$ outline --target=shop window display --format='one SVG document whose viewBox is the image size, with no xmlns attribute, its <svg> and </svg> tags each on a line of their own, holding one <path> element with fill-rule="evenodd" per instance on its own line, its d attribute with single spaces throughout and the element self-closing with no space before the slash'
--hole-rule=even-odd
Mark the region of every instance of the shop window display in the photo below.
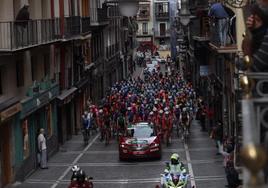
<svg viewBox="0 0 268 188">
<path fill-rule="evenodd" d="M 22 127 L 23 131 L 23 156 L 25 160 L 29 155 L 30 148 L 29 147 L 29 137 L 28 124 L 28 120 L 24 120 L 23 123 Z"/>
</svg>

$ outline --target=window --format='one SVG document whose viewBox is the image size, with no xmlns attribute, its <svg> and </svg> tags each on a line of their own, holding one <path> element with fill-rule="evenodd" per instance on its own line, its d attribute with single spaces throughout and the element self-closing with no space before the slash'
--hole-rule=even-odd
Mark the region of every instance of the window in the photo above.
<svg viewBox="0 0 268 188">
<path fill-rule="evenodd" d="M 143 34 L 148 34 L 148 23 L 143 23 L 142 26 L 142 30 Z"/>
<path fill-rule="evenodd" d="M 140 18 L 148 18 L 150 15 L 150 6 L 148 5 L 140 5 L 139 14 L 138 14 Z"/>
<path fill-rule="evenodd" d="M 16 75 L 17 83 L 17 87 L 21 87 L 24 86 L 24 70 L 23 61 L 18 60 L 16 63 Z"/>
<path fill-rule="evenodd" d="M 28 121 L 29 120 L 25 119 L 22 124 L 22 132 L 23 136 L 22 134 L 23 138 L 22 136 L 23 140 L 23 157 L 25 160 L 28 156 L 29 157 L 30 152 L 29 152 L 30 150 L 29 145 L 30 147 L 29 142 L 28 126 Z"/>
<path fill-rule="evenodd" d="M 4 94 L 3 93 L 2 79 L 2 70 L 0 66 L 0 95 Z"/>
<path fill-rule="evenodd" d="M 160 26 L 160 36 L 165 36 L 166 34 L 166 24 L 164 23 L 160 23 L 159 28 Z"/>
</svg>

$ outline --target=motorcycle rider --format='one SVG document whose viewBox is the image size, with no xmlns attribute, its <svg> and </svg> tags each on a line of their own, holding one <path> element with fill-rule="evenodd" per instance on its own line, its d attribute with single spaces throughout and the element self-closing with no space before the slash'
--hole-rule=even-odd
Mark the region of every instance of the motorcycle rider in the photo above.
<svg viewBox="0 0 268 188">
<path fill-rule="evenodd" d="M 71 168 L 73 169 L 71 169 L 73 173 L 71 178 L 71 182 L 69 186 L 67 187 L 70 188 L 93 188 L 93 186 L 92 182 L 89 181 L 86 177 L 86 176 L 85 172 L 76 165 Z"/>
<path fill-rule="evenodd" d="M 186 174 L 186 170 L 183 163 L 180 160 L 179 162 L 180 158 L 179 154 L 175 153 L 174 152 L 171 156 L 170 161 L 171 159 L 170 163 L 167 163 L 166 169 L 168 170 L 170 174 Z"/>
</svg>

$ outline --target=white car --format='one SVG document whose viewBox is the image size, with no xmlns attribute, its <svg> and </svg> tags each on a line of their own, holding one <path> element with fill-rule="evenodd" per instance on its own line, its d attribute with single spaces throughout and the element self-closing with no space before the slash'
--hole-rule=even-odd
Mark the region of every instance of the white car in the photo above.
<svg viewBox="0 0 268 188">
<path fill-rule="evenodd" d="M 157 67 L 152 63 L 148 64 L 146 64 L 146 68 L 143 70 L 150 72 L 151 74 L 154 70 L 156 72 L 157 71 Z"/>
</svg>

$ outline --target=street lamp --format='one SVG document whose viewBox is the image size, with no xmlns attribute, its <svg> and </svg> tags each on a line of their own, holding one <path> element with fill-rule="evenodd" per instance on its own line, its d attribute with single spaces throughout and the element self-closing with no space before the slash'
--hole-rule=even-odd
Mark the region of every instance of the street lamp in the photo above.
<svg viewBox="0 0 268 188">
<path fill-rule="evenodd" d="M 137 15 L 138 10 L 139 6 L 139 0 L 119 0 L 119 8 L 121 15 L 128 17 L 132 17 Z"/>
<path fill-rule="evenodd" d="M 190 22 L 191 16 L 191 12 L 190 14 L 188 0 L 181 0 L 181 8 L 179 18 L 180 16 L 180 22 L 183 26 L 187 26 Z"/>
</svg>

